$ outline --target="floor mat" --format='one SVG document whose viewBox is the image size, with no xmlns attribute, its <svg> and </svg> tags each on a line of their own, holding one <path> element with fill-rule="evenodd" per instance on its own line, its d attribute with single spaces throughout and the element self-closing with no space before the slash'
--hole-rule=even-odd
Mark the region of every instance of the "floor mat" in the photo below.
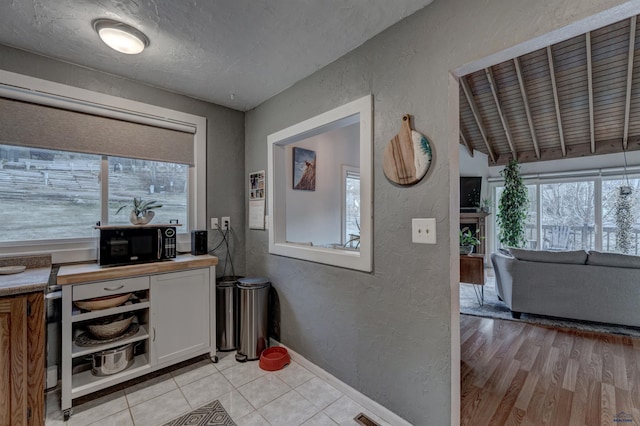
<svg viewBox="0 0 640 426">
<path fill-rule="evenodd" d="M 635 337 L 640 337 L 640 328 L 584 321 L 550 317 L 523 313 L 520 320 L 512 319 L 510 311 L 506 305 L 498 299 L 495 290 L 495 278 L 490 276 L 484 288 L 484 303 L 481 307 L 474 291 L 474 286 L 470 284 L 461 284 L 460 289 L 460 313 L 470 315 L 516 321 L 522 321 L 530 323 L 559 327 L 572 328 L 587 331 L 616 334 Z M 475 286 L 478 291 L 480 286 Z"/>
<path fill-rule="evenodd" d="M 236 426 L 229 415 L 222 406 L 217 400 L 196 409 L 164 425 L 165 426 Z"/>
</svg>

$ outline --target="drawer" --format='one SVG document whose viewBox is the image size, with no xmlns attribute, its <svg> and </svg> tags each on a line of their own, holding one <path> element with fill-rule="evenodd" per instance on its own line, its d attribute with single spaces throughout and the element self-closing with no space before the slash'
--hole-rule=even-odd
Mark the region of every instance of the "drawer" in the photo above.
<svg viewBox="0 0 640 426">
<path fill-rule="evenodd" d="M 150 279 L 147 275 L 143 277 L 138 277 L 115 280 L 104 281 L 85 284 L 78 284 L 73 286 L 73 301 L 99 297 L 109 296 L 141 290 L 149 289 Z"/>
</svg>

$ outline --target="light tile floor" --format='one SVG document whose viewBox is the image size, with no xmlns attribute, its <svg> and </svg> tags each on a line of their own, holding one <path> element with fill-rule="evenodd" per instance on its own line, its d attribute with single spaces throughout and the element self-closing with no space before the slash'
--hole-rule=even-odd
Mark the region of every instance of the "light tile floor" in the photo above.
<svg viewBox="0 0 640 426">
<path fill-rule="evenodd" d="M 60 391 L 50 392 L 47 396 L 46 426 L 68 425 L 72 426 L 95 425 L 161 425 L 213 400 L 219 401 L 238 426 L 269 425 L 287 426 L 358 425 L 353 419 L 358 413 L 363 412 L 382 425 L 390 425 L 293 360 L 284 370 L 269 372 L 260 369 L 257 361 L 242 363 L 235 362 L 235 352 L 219 353 L 220 361 L 215 365 L 209 359 L 199 361 L 85 402 L 73 408 L 74 413 L 66 424 L 60 409 Z"/>
</svg>

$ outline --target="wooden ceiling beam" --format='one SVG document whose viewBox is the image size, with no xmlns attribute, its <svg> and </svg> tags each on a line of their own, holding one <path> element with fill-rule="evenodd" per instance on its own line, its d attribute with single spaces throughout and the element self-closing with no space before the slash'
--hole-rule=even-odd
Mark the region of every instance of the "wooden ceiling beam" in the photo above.
<svg viewBox="0 0 640 426">
<path fill-rule="evenodd" d="M 547 46 L 547 55 L 554 98 L 558 128 L 561 148 L 563 156 L 566 156 L 566 147 L 564 139 L 564 134 L 562 124 L 557 85 L 555 74 L 555 70 L 552 50 L 551 46 Z"/>
<path fill-rule="evenodd" d="M 494 77 L 492 69 L 490 67 L 485 69 L 485 73 L 489 82 L 490 88 L 495 102 L 496 108 L 502 124 L 513 158 L 518 159 L 517 154 L 511 133 L 510 127 L 506 116 L 502 108 L 498 93 L 497 84 Z"/>
<path fill-rule="evenodd" d="M 566 156 L 564 156 L 559 148 L 550 148 L 541 150 L 542 157 L 542 161 L 574 158 L 591 157 L 595 155 L 611 154 L 620 152 L 620 139 L 616 138 L 610 140 L 596 141 L 596 147 L 598 154 L 591 154 L 591 144 L 588 142 L 568 146 Z M 535 151 L 521 151 L 519 154 L 518 162 L 522 164 L 527 163 L 541 161 L 536 156 Z M 629 139 L 628 151 L 640 151 L 640 136 L 630 136 Z M 499 166 L 508 164 L 511 158 L 509 154 L 500 155 L 495 163 L 489 162 L 489 166 Z"/>
<path fill-rule="evenodd" d="M 460 138 L 462 142 L 470 156 L 473 157 L 474 155 L 474 150 L 473 148 L 465 137 L 461 130 L 460 129 L 459 134 Z"/>
<path fill-rule="evenodd" d="M 540 160 L 540 150 L 532 118 L 528 97 L 525 86 L 519 58 L 515 57 L 513 61 L 514 63 L 518 80 L 522 98 L 527 118 L 536 156 Z"/>
<path fill-rule="evenodd" d="M 465 96 L 474 116 L 477 125 L 482 136 L 484 142 L 486 146 L 490 157 L 493 162 L 496 162 L 496 156 L 494 151 L 487 136 L 487 133 L 484 126 L 482 122 L 481 116 L 473 97 L 471 90 L 466 79 L 466 76 L 461 76 L 459 80 Z"/>
<path fill-rule="evenodd" d="M 629 119 L 630 114 L 631 94 L 633 71 L 635 46 L 636 24 L 637 17 L 634 15 L 630 20 L 630 31 L 629 42 L 628 61 L 626 91 L 625 114 L 624 126 L 623 143 L 623 149 L 626 150 L 628 145 Z"/>
<path fill-rule="evenodd" d="M 587 56 L 586 60 L 587 64 L 588 91 L 589 107 L 590 133 L 590 141 L 591 153 L 594 154 L 596 149 L 595 140 L 594 108 L 593 93 L 593 83 L 592 60 L 591 37 L 591 33 L 587 32 L 585 36 L 586 38 L 586 52 Z"/>
</svg>

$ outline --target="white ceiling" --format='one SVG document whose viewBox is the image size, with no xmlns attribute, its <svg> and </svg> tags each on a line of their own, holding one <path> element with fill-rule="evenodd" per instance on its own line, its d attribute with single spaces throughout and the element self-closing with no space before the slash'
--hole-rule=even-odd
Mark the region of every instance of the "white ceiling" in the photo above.
<svg viewBox="0 0 640 426">
<path fill-rule="evenodd" d="M 0 3 L 0 43 L 146 83 L 243 111 L 250 109 L 335 60 L 393 24 L 429 4 L 431 0 L 145 0 L 7 0 Z M 145 33 L 152 42 L 141 55 L 124 55 L 113 51 L 100 41 L 90 23 L 97 18 L 110 18 L 129 24 Z"/>
</svg>

